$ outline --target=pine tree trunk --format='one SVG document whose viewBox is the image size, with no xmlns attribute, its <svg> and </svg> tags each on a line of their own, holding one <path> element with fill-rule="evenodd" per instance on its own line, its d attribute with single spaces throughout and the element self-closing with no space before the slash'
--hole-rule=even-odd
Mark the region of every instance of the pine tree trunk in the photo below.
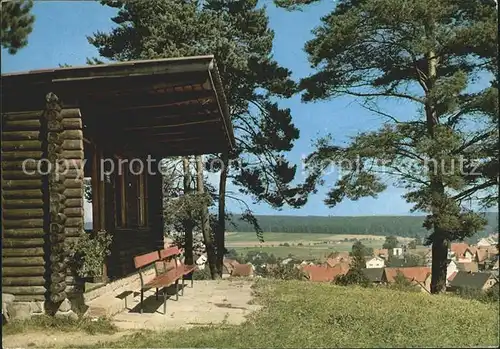
<svg viewBox="0 0 500 349">
<path fill-rule="evenodd" d="M 185 235 L 184 243 L 185 255 L 185 259 L 184 263 L 187 265 L 194 265 L 193 248 L 193 224 L 192 219 L 183 222 L 184 229 Z M 189 166 L 189 158 L 184 156 L 183 161 L 183 186 L 185 195 L 189 195 L 192 193 L 191 184 L 191 174 Z"/>
<path fill-rule="evenodd" d="M 214 245 L 211 234 L 210 227 L 208 207 L 205 203 L 201 210 L 201 228 L 207 253 L 207 257 L 212 279 L 216 279 L 218 276 L 216 265 L 216 258 Z M 200 196 L 204 194 L 203 165 L 202 158 L 199 154 L 196 158 L 197 186 L 197 191 Z"/>
<path fill-rule="evenodd" d="M 216 262 L 219 277 L 222 277 L 223 267 L 223 263 L 225 251 L 225 201 L 226 187 L 228 172 L 228 157 L 227 153 L 222 153 L 222 160 L 223 166 L 221 170 L 219 186 L 218 214 L 218 221 L 216 238 L 217 256 L 217 264 Z"/>
<path fill-rule="evenodd" d="M 447 256 L 448 252 L 448 242 L 446 239 L 445 232 L 434 223 L 432 244 L 431 293 L 440 293 L 446 291 Z M 441 219 L 440 215 L 442 211 L 441 205 L 441 201 L 445 193 L 441 173 L 439 172 L 441 167 L 439 163 L 435 164 L 431 160 L 428 169 L 430 177 L 430 183 L 431 195 L 433 202 L 431 202 L 432 214 L 435 221 L 439 222 Z M 439 122 L 433 101 L 428 95 L 425 107 L 426 118 L 426 122 L 428 134 L 431 139 L 435 139 L 435 130 Z M 427 55 L 427 64 L 428 68 L 427 77 L 427 90 L 432 92 L 437 76 L 437 65 L 438 63 L 435 51 L 430 50 Z M 433 27 L 431 24 L 427 29 L 429 37 L 433 37 Z M 429 154 L 431 159 L 440 160 L 435 158 L 434 154 Z"/>
<path fill-rule="evenodd" d="M 447 259 L 449 242 L 446 239 L 442 238 L 443 234 L 437 231 L 437 227 L 434 233 L 437 237 L 433 239 L 432 248 L 432 266 L 431 270 L 432 274 L 431 279 L 431 293 L 435 294 L 447 291 L 446 290 Z"/>
</svg>

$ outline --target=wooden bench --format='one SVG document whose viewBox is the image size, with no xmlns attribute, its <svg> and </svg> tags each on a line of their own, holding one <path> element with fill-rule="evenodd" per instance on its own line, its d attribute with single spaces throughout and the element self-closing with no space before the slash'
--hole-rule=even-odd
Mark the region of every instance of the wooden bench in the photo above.
<svg viewBox="0 0 500 349">
<path fill-rule="evenodd" d="M 176 300 L 178 300 L 179 293 L 178 285 L 181 278 L 182 282 L 182 287 L 184 282 L 184 276 L 194 271 L 196 267 L 194 266 L 184 265 L 177 257 L 181 254 L 179 249 L 176 247 L 171 247 L 173 248 L 164 249 L 160 251 L 156 251 L 134 257 L 134 264 L 139 273 L 141 284 L 140 312 L 143 313 L 143 307 L 144 291 L 152 288 L 156 288 L 156 299 L 158 299 L 158 289 L 162 287 L 164 315 L 166 315 L 166 305 L 167 295 L 166 288 L 174 284 L 176 287 Z M 155 270 L 155 277 L 146 283 L 144 279 L 144 270 L 154 264 Z M 193 281 L 191 277 L 191 287 L 193 287 Z M 183 286 L 181 290 L 183 296 Z"/>
<path fill-rule="evenodd" d="M 152 288 L 156 288 L 156 299 L 158 299 L 158 289 L 162 287 L 164 302 L 163 306 L 164 308 L 164 316 L 166 313 L 166 305 L 167 295 L 166 288 L 175 283 L 177 288 L 179 277 L 178 272 L 175 267 L 164 270 L 158 270 L 158 262 L 161 262 L 160 256 L 158 251 L 156 251 L 134 257 L 134 264 L 139 273 L 141 284 L 140 312 L 143 313 L 143 309 L 144 291 Z M 156 276 L 153 279 L 146 283 L 144 279 L 144 275 L 145 269 L 154 264 Z M 176 293 L 176 300 L 178 300 L 178 293 Z"/>
<path fill-rule="evenodd" d="M 164 264 L 164 270 L 167 270 L 170 266 L 170 268 L 173 266 L 168 264 L 174 262 L 173 267 L 175 267 L 182 284 L 181 291 L 181 295 L 183 295 L 184 285 L 184 280 L 185 276 L 190 274 L 196 270 L 196 265 L 185 265 L 178 257 L 182 254 L 178 247 L 171 247 L 167 249 L 160 250 L 160 258 Z M 193 288 L 193 279 L 191 275 L 191 288 Z"/>
</svg>

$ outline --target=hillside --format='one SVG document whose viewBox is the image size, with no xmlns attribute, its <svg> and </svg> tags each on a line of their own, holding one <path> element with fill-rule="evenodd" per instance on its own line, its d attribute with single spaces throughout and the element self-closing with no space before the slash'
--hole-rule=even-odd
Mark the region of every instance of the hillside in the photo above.
<svg viewBox="0 0 500 349">
<path fill-rule="evenodd" d="M 305 234 L 311 233 L 318 234 L 347 234 L 370 235 L 395 235 L 403 237 L 425 236 L 428 232 L 421 226 L 424 220 L 424 216 L 355 216 L 351 217 L 345 216 L 291 216 L 269 215 L 257 215 L 256 217 L 263 231 L 268 232 L 296 233 Z M 240 219 L 242 215 L 234 214 L 232 220 L 233 224 L 227 221 L 227 230 L 237 232 L 249 232 L 253 231 L 252 225 Z M 483 232 L 477 234 L 479 236 L 485 236 L 490 233 L 498 231 L 498 212 L 488 212 L 486 216 L 488 223 Z"/>
<path fill-rule="evenodd" d="M 339 287 L 329 284 L 294 281 L 280 281 L 258 280 L 254 288 L 257 303 L 263 305 L 263 309 L 255 313 L 242 325 L 214 325 L 207 327 L 196 327 L 182 331 L 146 332 L 125 337 L 116 342 L 101 343 L 93 347 L 157 348 L 161 347 L 182 348 L 207 347 L 212 348 L 254 348 L 385 347 L 473 347 L 498 346 L 498 305 L 462 299 L 451 295 L 430 295 L 421 293 L 397 291 L 380 288 Z"/>
</svg>

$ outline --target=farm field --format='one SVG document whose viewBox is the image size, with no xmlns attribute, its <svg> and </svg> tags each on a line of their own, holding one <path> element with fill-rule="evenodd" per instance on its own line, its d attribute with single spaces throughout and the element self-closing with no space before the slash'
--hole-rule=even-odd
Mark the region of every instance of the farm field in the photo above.
<svg viewBox="0 0 500 349">
<path fill-rule="evenodd" d="M 257 238 L 255 232 L 230 232 L 226 234 L 226 244 L 230 247 L 244 247 L 267 246 L 274 246 L 285 243 L 294 244 L 302 243 L 304 245 L 324 244 L 331 245 L 336 245 L 344 243 L 344 242 L 351 246 L 355 239 L 362 241 L 364 245 L 371 244 L 378 245 L 373 247 L 380 248 L 385 240 L 386 236 L 376 235 L 335 234 L 307 233 L 309 234 L 290 233 L 274 232 L 270 233 L 266 232 L 264 234 L 264 242 L 260 243 Z M 397 237 L 400 242 L 408 242 L 412 240 L 411 238 L 405 238 Z"/>
<path fill-rule="evenodd" d="M 383 242 L 386 236 L 376 235 L 346 234 L 334 234 L 312 233 L 303 234 L 299 233 L 269 232 L 264 232 L 264 244 L 272 244 L 276 242 L 280 243 L 289 242 L 287 243 L 333 241 L 341 241 L 345 239 L 373 240 Z M 236 244 L 240 243 L 249 244 L 254 244 L 259 243 L 255 232 L 230 232 L 226 233 L 226 243 Z M 401 241 L 410 241 L 411 238 L 397 238 Z"/>
<path fill-rule="evenodd" d="M 323 247 L 295 246 L 285 247 L 287 246 L 277 246 L 275 247 L 266 246 L 262 247 L 235 247 L 234 249 L 238 254 L 242 255 L 246 255 L 252 251 L 264 252 L 270 255 L 272 254 L 278 258 L 286 258 L 290 255 L 300 259 L 320 259 L 326 256 L 335 250 L 327 246 Z"/>
<path fill-rule="evenodd" d="M 360 240 L 364 245 L 375 249 L 381 248 L 385 240 L 385 236 L 375 235 L 365 235 L 341 234 L 343 235 L 311 233 L 309 234 L 284 233 L 276 232 L 268 233 L 264 233 L 264 242 L 260 244 L 254 232 L 233 232 L 226 235 L 226 246 L 230 249 L 234 249 L 239 253 L 245 255 L 251 251 L 259 251 L 274 255 L 279 258 L 287 258 L 290 254 L 295 257 L 303 259 L 315 259 L 324 257 L 332 252 L 350 251 L 355 239 Z M 407 238 L 398 238 L 400 242 L 412 240 Z M 291 246 L 279 246 L 285 243 Z"/>
</svg>

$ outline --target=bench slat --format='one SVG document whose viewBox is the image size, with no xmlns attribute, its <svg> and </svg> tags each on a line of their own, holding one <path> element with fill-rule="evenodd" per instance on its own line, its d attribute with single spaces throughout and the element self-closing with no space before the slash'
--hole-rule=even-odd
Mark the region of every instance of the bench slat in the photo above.
<svg viewBox="0 0 500 349">
<path fill-rule="evenodd" d="M 190 273 L 196 269 L 196 266 L 194 265 L 185 265 L 184 268 L 183 274 L 185 275 Z"/>
<path fill-rule="evenodd" d="M 196 265 L 185 265 L 184 263 L 180 262 L 178 266 L 179 270 L 179 273 L 182 275 L 186 275 L 190 273 L 196 269 Z"/>
<path fill-rule="evenodd" d="M 160 250 L 160 259 L 163 259 L 177 255 L 180 255 L 181 253 L 178 247 L 171 247 L 169 248 Z"/>
<path fill-rule="evenodd" d="M 134 260 L 135 268 L 140 268 L 147 265 L 151 264 L 156 261 L 159 260 L 159 253 L 156 251 L 137 256 L 134 257 Z"/>
<path fill-rule="evenodd" d="M 158 288 L 165 287 L 169 286 L 179 279 L 180 277 L 177 270 L 176 269 L 172 269 L 167 272 L 155 278 L 147 283 L 144 288 Z"/>
</svg>

